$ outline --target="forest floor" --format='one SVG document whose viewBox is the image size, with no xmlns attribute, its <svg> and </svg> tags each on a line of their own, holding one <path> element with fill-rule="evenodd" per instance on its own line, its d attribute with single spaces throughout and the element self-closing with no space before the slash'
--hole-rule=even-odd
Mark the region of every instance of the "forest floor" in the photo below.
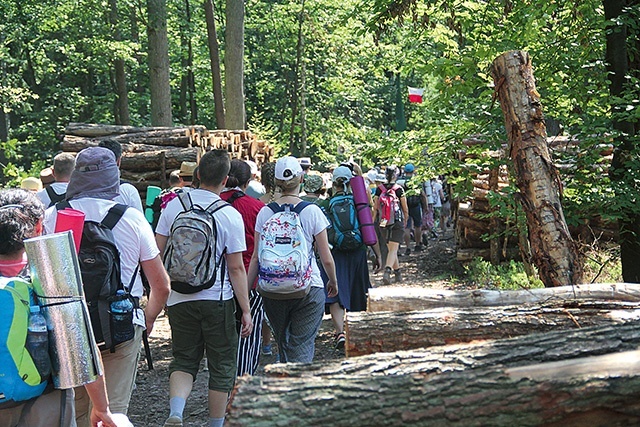
<svg viewBox="0 0 640 427">
<path fill-rule="evenodd" d="M 163 313 L 157 320 L 152 334 L 149 340 L 153 358 L 153 370 L 148 370 L 146 361 L 141 356 L 136 383 L 136 388 L 133 394 L 129 410 L 129 417 L 135 427 L 161 427 L 168 416 L 169 397 L 168 365 L 171 359 L 171 346 L 170 331 L 167 318 Z M 462 276 L 462 268 L 456 260 L 455 251 L 455 241 L 452 229 L 448 229 L 438 240 L 429 240 L 429 247 L 424 251 L 400 257 L 403 278 L 403 282 L 392 286 L 440 288 L 444 289 L 459 288 L 463 286 L 451 279 Z M 187 402 L 184 414 L 184 427 L 206 427 L 208 418 L 207 401 L 207 372 L 201 370 L 193 386 L 193 390 Z M 344 352 L 335 350 L 333 327 L 329 316 L 325 316 L 316 343 L 315 361 L 337 360 L 345 357 Z M 276 362 L 275 351 L 273 356 L 262 356 L 258 376 L 265 365 Z M 382 286 L 382 274 L 371 275 L 371 282 L 374 287 Z M 404 253 L 405 249 L 403 245 L 400 252 Z"/>
</svg>

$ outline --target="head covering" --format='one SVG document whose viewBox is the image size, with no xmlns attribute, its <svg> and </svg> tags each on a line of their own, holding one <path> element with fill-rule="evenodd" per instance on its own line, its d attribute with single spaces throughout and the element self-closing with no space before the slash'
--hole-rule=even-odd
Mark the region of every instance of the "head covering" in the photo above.
<svg viewBox="0 0 640 427">
<path fill-rule="evenodd" d="M 75 168 L 72 174 L 68 185 L 66 194 L 67 199 L 89 197 L 105 199 L 112 199 L 119 195 L 120 177 L 115 155 L 111 150 L 101 147 L 90 147 L 81 151 L 76 158 Z"/>
<path fill-rule="evenodd" d="M 257 164 L 253 161 L 249 160 L 245 160 L 245 164 L 246 163 L 250 166 L 251 174 L 252 175 L 257 175 L 259 171 L 258 170 Z"/>
<path fill-rule="evenodd" d="M 338 179 L 343 178 L 345 182 L 348 182 L 353 176 L 351 169 L 346 166 L 338 166 L 333 172 L 333 181 L 337 181 Z"/>
<path fill-rule="evenodd" d="M 302 175 L 303 171 L 298 161 L 295 157 L 289 156 L 281 158 L 276 162 L 275 169 L 275 178 L 284 181 L 288 181 L 297 176 Z"/>
<path fill-rule="evenodd" d="M 324 184 L 322 176 L 314 174 L 307 174 L 304 179 L 304 191 L 308 193 L 315 193 L 321 190 Z"/>
<path fill-rule="evenodd" d="M 197 166 L 197 162 L 188 162 L 186 161 L 181 163 L 179 174 L 180 177 L 188 176 L 192 177 L 194 176 L 194 172 Z"/>
<path fill-rule="evenodd" d="M 313 165 L 310 158 L 308 157 L 303 157 L 299 159 L 298 160 L 300 165 L 303 169 L 308 168 L 309 168 Z"/>
<path fill-rule="evenodd" d="M 369 183 L 373 184 L 375 181 L 378 173 L 376 169 L 370 169 L 367 173 L 365 178 Z"/>
<path fill-rule="evenodd" d="M 413 173 L 415 169 L 414 165 L 410 163 L 407 163 L 404 167 L 404 172 L 407 173 Z"/>
<path fill-rule="evenodd" d="M 375 182 L 381 182 L 381 183 L 386 181 L 386 177 L 385 174 L 382 173 L 378 173 L 375 178 Z"/>
<path fill-rule="evenodd" d="M 43 186 L 41 181 L 37 178 L 33 177 L 27 177 L 21 181 L 21 187 L 19 188 L 23 189 L 36 192 L 42 190 Z"/>
</svg>

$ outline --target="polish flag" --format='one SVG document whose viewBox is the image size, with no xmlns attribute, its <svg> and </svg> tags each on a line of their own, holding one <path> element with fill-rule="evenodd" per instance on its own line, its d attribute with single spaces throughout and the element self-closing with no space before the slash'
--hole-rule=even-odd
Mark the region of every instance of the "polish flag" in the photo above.
<svg viewBox="0 0 640 427">
<path fill-rule="evenodd" d="M 422 103 L 423 101 L 423 97 L 424 89 L 422 88 L 418 88 L 408 87 L 409 97 L 409 102 L 412 103 Z"/>
</svg>

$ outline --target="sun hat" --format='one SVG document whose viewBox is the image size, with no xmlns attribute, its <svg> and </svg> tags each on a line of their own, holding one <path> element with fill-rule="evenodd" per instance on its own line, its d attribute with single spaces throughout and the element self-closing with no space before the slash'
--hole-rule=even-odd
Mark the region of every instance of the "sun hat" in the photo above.
<svg viewBox="0 0 640 427">
<path fill-rule="evenodd" d="M 21 181 L 21 189 L 23 189 L 31 191 L 37 191 L 35 192 L 42 190 L 43 186 L 42 183 L 39 178 L 31 177 L 27 177 Z"/>
<path fill-rule="evenodd" d="M 186 176 L 193 176 L 195 170 L 197 166 L 197 162 L 191 162 L 185 161 L 183 162 L 182 162 L 180 167 L 179 176 L 183 177 Z"/>
<path fill-rule="evenodd" d="M 301 167 L 304 169 L 312 167 L 313 165 L 310 158 L 308 157 L 301 157 L 303 158 L 299 158 L 298 161 Z"/>
<path fill-rule="evenodd" d="M 276 163 L 275 168 L 275 178 L 284 181 L 288 181 L 295 177 L 299 176 L 303 174 L 303 170 L 298 161 L 295 157 L 291 156 L 281 157 Z"/>
<path fill-rule="evenodd" d="M 111 150 L 101 147 L 90 147 L 79 152 L 76 158 L 75 168 L 71 175 L 69 183 L 66 191 L 67 199 L 88 197 L 108 199 L 112 199 L 120 194 L 120 174 L 115 155 Z"/>
</svg>

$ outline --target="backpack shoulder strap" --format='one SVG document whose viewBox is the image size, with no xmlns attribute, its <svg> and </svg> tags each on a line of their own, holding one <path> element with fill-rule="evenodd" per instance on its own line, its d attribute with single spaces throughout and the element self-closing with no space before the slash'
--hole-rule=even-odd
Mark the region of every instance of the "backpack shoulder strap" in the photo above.
<svg viewBox="0 0 640 427">
<path fill-rule="evenodd" d="M 176 193 L 178 194 L 178 198 L 182 205 L 183 209 L 185 212 L 193 208 L 193 203 L 191 198 L 189 194 L 189 192 L 183 192 L 181 193 Z"/>
<path fill-rule="evenodd" d="M 312 204 L 311 202 L 304 201 L 300 201 L 292 210 L 292 211 L 299 215 L 300 215 L 303 209 Z"/>
<path fill-rule="evenodd" d="M 55 204 L 57 212 L 58 211 L 63 210 L 68 208 L 72 208 L 69 202 L 70 201 L 64 200 Z"/>
<path fill-rule="evenodd" d="M 101 224 L 111 230 L 112 230 L 121 218 L 126 210 L 127 210 L 128 206 L 123 204 L 117 204 L 110 209 L 105 217 L 101 222 Z"/>
<path fill-rule="evenodd" d="M 378 187 L 381 192 L 381 194 L 384 194 L 387 190 L 387 188 L 382 184 L 381 183 Z"/>
<path fill-rule="evenodd" d="M 245 193 L 239 190 L 237 190 L 227 199 L 227 203 L 228 203 L 232 205 L 237 199 L 242 197 L 245 196 Z"/>
<path fill-rule="evenodd" d="M 230 206 L 230 204 L 222 199 L 218 199 L 211 203 L 205 210 L 206 211 L 210 214 L 212 214 L 225 207 L 226 206 Z"/>
<path fill-rule="evenodd" d="M 275 202 L 272 202 L 267 205 L 270 209 L 271 209 L 273 213 L 277 213 L 283 211 L 283 206 L 282 206 Z"/>
<path fill-rule="evenodd" d="M 56 193 L 54 189 L 50 186 L 47 186 L 45 190 L 51 201 L 50 206 L 60 201 L 64 200 L 66 196 L 66 191 L 61 194 Z"/>
</svg>

